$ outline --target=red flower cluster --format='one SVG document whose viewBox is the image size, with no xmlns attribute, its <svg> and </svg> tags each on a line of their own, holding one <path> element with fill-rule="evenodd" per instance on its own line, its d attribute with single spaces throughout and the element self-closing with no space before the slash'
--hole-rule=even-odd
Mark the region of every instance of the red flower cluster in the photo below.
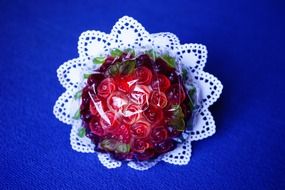
<svg viewBox="0 0 285 190">
<path fill-rule="evenodd" d="M 96 145 L 96 151 L 107 152 L 112 154 L 114 158 L 121 160 L 148 160 L 156 157 L 175 148 L 176 143 L 175 138 L 179 136 L 186 128 L 187 121 L 191 116 L 192 108 L 188 106 L 189 98 L 185 92 L 181 77 L 171 65 L 162 57 L 154 58 L 148 54 L 143 54 L 136 57 L 130 53 L 122 51 L 120 55 L 106 57 L 99 69 L 89 76 L 86 87 L 82 90 L 82 101 L 80 109 L 80 115 L 88 135 Z"/>
</svg>

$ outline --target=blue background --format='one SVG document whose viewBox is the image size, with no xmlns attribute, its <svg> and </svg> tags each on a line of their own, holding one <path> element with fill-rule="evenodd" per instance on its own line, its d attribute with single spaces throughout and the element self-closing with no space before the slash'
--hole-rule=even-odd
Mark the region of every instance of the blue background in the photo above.
<svg viewBox="0 0 285 190">
<path fill-rule="evenodd" d="M 284 114 L 285 78 L 284 43 L 285 5 L 284 1 L 272 0 L 241 0 L 237 1 L 221 0 L 202 0 L 148 1 L 144 0 L 130 1 L 86 1 L 24 1 L 0 0 L 0 154 L 0 189 L 76 189 L 80 188 L 105 189 L 264 189 L 285 189 L 285 148 L 284 144 L 285 126 Z M 129 15 L 141 22 L 150 33 L 168 31 L 176 34 L 183 43 L 195 42 L 207 45 L 209 56 L 205 69 L 219 78 L 224 83 L 224 90 L 220 99 L 211 107 L 217 126 L 217 133 L 206 140 L 193 143 L 193 154 L 189 165 L 180 167 L 160 162 L 156 167 L 144 172 L 136 171 L 126 166 L 110 171 L 100 164 L 95 154 L 84 154 L 73 151 L 69 143 L 70 127 L 58 121 L 52 114 L 52 108 L 57 98 L 64 90 L 57 81 L 56 70 L 64 61 L 77 57 L 77 43 L 79 35 L 85 30 L 94 29 L 109 33 L 114 23 L 123 15 Z"/>
</svg>

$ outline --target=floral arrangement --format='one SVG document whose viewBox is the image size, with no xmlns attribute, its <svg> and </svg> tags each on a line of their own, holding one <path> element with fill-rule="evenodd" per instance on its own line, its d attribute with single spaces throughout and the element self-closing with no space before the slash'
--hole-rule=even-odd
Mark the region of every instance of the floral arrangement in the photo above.
<svg viewBox="0 0 285 190">
<path fill-rule="evenodd" d="M 206 61 L 207 53 L 205 46 L 196 44 L 190 44 L 180 45 L 177 37 L 170 33 L 149 34 L 137 21 L 130 17 L 125 16 L 116 23 L 110 35 L 95 31 L 88 31 L 81 34 L 78 45 L 79 57 L 63 64 L 57 71 L 59 80 L 67 90 L 59 98 L 54 107 L 54 113 L 57 118 L 65 123 L 72 125 L 70 140 L 73 148 L 80 152 L 97 152 L 99 159 L 103 165 L 109 168 L 119 167 L 124 160 L 133 169 L 144 170 L 150 168 L 160 161 L 164 161 L 172 164 L 183 165 L 189 162 L 191 154 L 191 141 L 203 139 L 215 133 L 215 126 L 213 118 L 208 110 L 208 106 L 217 100 L 222 90 L 222 84 L 213 76 L 202 70 Z"/>
<path fill-rule="evenodd" d="M 175 59 L 166 54 L 160 56 L 152 50 L 136 55 L 134 50 L 122 51 L 115 49 L 106 57 L 97 57 L 92 61 L 96 64 L 102 64 L 99 68 L 88 75 L 87 84 L 83 89 L 80 110 L 81 119 L 83 120 L 83 134 L 85 134 L 94 142 L 97 151 L 111 153 L 113 158 L 121 160 L 137 160 L 142 161 L 156 158 L 160 155 L 174 149 L 177 143 L 181 143 L 183 138 L 182 133 L 185 132 L 194 107 L 194 97 L 195 87 L 188 92 L 184 86 L 182 77 L 176 69 L 176 64 Z"/>
</svg>

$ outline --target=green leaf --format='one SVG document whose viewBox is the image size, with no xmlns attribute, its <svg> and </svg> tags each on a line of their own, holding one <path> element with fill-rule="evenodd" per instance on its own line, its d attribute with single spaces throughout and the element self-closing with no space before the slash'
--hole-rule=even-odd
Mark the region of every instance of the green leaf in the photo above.
<svg viewBox="0 0 285 190">
<path fill-rule="evenodd" d="M 175 59 L 167 54 L 164 55 L 160 57 L 167 63 L 169 67 L 175 68 L 176 63 Z"/>
<path fill-rule="evenodd" d="M 121 56 L 123 52 L 119 49 L 115 48 L 116 49 L 111 50 L 111 56 L 114 57 L 120 57 Z"/>
<path fill-rule="evenodd" d="M 112 76 L 114 76 L 118 74 L 119 72 L 119 67 L 120 63 L 115 63 L 117 64 L 111 65 L 108 69 L 108 73 Z"/>
<path fill-rule="evenodd" d="M 172 112 L 171 120 L 169 122 L 170 125 L 174 128 L 179 131 L 183 131 L 185 130 L 185 126 L 184 115 L 183 111 L 180 105 L 172 105 L 170 110 L 168 110 Z"/>
<path fill-rule="evenodd" d="M 84 80 L 85 79 L 88 79 L 90 75 L 93 75 L 89 73 L 90 74 L 87 73 L 83 75 Z"/>
<path fill-rule="evenodd" d="M 194 87 L 188 91 L 189 96 L 192 97 L 196 94 L 196 88 Z"/>
<path fill-rule="evenodd" d="M 78 136 L 82 138 L 83 137 L 86 135 L 86 129 L 82 127 L 82 129 L 81 127 L 78 131 Z"/>
<path fill-rule="evenodd" d="M 190 102 L 188 106 L 189 106 L 191 110 L 193 110 L 195 106 L 195 101 L 196 89 L 193 85 L 192 87 L 194 87 L 188 91 L 188 95 L 189 95 Z"/>
<path fill-rule="evenodd" d="M 127 53 L 131 53 L 132 56 L 135 56 L 135 52 L 134 49 L 130 48 L 128 48 L 124 51 Z"/>
<path fill-rule="evenodd" d="M 157 53 L 152 49 L 145 52 L 145 53 L 149 55 L 151 59 L 152 58 L 155 62 L 155 60 L 157 57 Z"/>
<path fill-rule="evenodd" d="M 171 109 L 173 113 L 172 112 L 172 117 L 175 118 L 184 118 L 184 114 L 182 109 L 180 105 L 172 105 L 172 108 Z"/>
<path fill-rule="evenodd" d="M 183 68 L 182 71 L 182 77 L 184 81 L 186 81 L 188 77 L 188 71 L 187 70 Z"/>
<path fill-rule="evenodd" d="M 122 153 L 126 153 L 130 151 L 130 145 L 128 144 L 119 144 L 116 149 L 117 152 Z"/>
<path fill-rule="evenodd" d="M 117 141 L 113 139 L 106 139 L 104 140 L 100 143 L 101 147 L 102 147 L 107 150 L 112 151 L 116 150 L 117 146 Z"/>
<path fill-rule="evenodd" d="M 74 99 L 76 99 L 76 100 L 81 98 L 82 94 L 82 91 L 81 90 L 79 91 L 74 95 Z"/>
<path fill-rule="evenodd" d="M 80 119 L 80 110 L 77 110 L 72 118 L 77 120 Z"/>
<path fill-rule="evenodd" d="M 174 120 L 173 120 L 170 122 L 171 126 L 175 128 L 176 130 L 180 131 L 184 131 L 185 129 L 185 122 L 183 118 L 178 118 Z"/>
<path fill-rule="evenodd" d="M 105 60 L 105 57 L 101 56 L 99 57 L 97 57 L 93 59 L 93 63 L 96 64 L 103 64 Z"/>
<path fill-rule="evenodd" d="M 135 66 L 136 66 L 136 62 L 133 60 L 129 60 L 127 61 L 126 61 L 120 64 L 119 70 L 120 74 L 125 75 L 129 74 L 133 72 L 134 72 Z"/>
</svg>

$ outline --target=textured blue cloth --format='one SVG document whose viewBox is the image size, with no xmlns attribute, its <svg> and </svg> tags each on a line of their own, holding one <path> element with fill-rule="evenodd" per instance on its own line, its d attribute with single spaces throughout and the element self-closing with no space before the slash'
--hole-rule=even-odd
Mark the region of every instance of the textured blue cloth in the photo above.
<svg viewBox="0 0 285 190">
<path fill-rule="evenodd" d="M 170 189 L 285 189 L 285 149 L 284 142 L 285 131 L 284 108 L 285 88 L 284 33 L 285 3 L 281 0 L 241 0 L 237 1 L 221 0 L 213 1 L 207 0 L 145 1 L 147 0 L 125 1 L 92 0 L 88 1 L 24 1 L 0 0 L 0 7 L 0 156 L 0 189 L 153 189 L 161 190 Z M 217 134 L 206 140 L 193 143 L 193 151 L 190 164 L 182 167 L 161 163 L 148 171 L 140 172 L 124 166 L 110 171 L 100 164 L 95 154 L 84 154 L 73 151 L 69 143 L 70 127 L 58 121 L 52 114 L 52 108 L 57 98 L 64 90 L 57 81 L 56 70 L 64 61 L 77 57 L 77 41 L 81 32 L 90 29 L 100 30 L 109 33 L 114 23 L 123 15 L 129 15 L 140 21 L 150 33 L 168 31 L 177 35 L 182 43 L 195 42 L 208 45 L 209 57 L 205 69 L 219 78 L 224 83 L 224 90 L 220 99 L 211 108 L 217 127 Z"/>
</svg>

